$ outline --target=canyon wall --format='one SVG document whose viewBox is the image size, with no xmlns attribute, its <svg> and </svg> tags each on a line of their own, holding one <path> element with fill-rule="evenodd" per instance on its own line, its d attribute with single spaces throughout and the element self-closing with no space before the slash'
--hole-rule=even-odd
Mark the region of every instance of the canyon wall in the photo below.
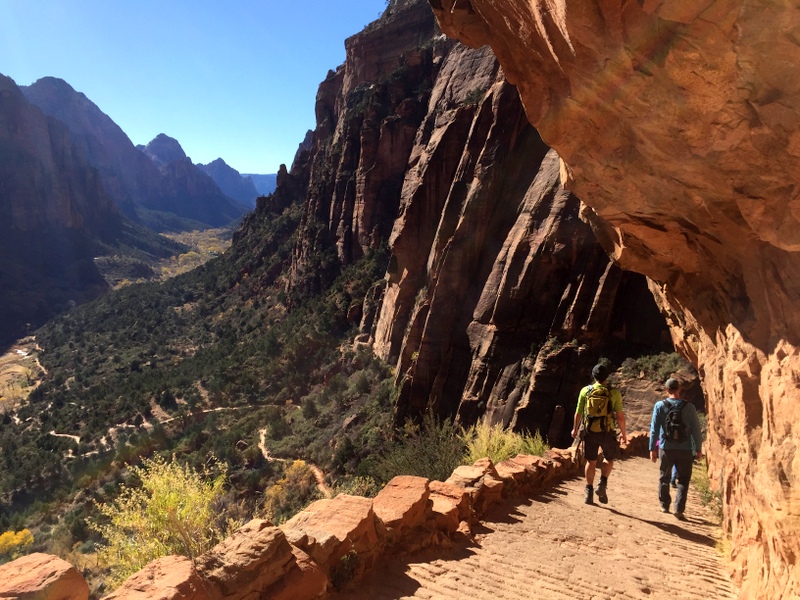
<svg viewBox="0 0 800 600">
<path fill-rule="evenodd" d="M 683 1 L 429 0 L 443 32 L 473 47 L 491 46 L 510 82 L 518 89 L 529 120 L 561 158 L 561 181 L 585 203 L 581 213 L 613 260 L 622 268 L 645 274 L 668 319 L 675 346 L 696 365 L 701 375 L 708 403 L 710 469 L 724 496 L 725 526 L 732 539 L 732 555 L 747 598 L 799 597 L 800 585 L 796 559 L 800 552 L 800 507 L 797 414 L 800 374 L 800 253 L 798 178 L 800 151 L 798 99 L 800 85 L 800 10 L 789 2 L 726 0 Z"/>
<path fill-rule="evenodd" d="M 590 381 L 591 366 L 615 344 L 618 353 L 671 349 L 667 328 L 642 275 L 625 272 L 612 263 L 587 224 L 579 219 L 580 201 L 560 184 L 560 161 L 529 123 L 518 95 L 488 48 L 474 50 L 440 35 L 427 2 L 391 3 L 383 17 L 346 41 L 347 61 L 321 84 L 317 98 L 317 126 L 308 149 L 301 152 L 290 173 L 280 173 L 277 191 L 264 206 L 285 207 L 291 185 L 304 196 L 305 211 L 293 257 L 289 287 L 291 300 L 297 302 L 321 289 L 345 266 L 371 252 L 389 252 L 387 277 L 372 290 L 363 307 L 351 306 L 349 313 L 361 323 L 356 343 L 371 345 L 376 354 L 396 366 L 399 395 L 394 418 L 399 425 L 431 409 L 437 416 L 469 425 L 482 418 L 520 430 L 539 431 L 557 445 L 569 446 L 571 421 L 579 389 Z"/>
<path fill-rule="evenodd" d="M 105 292 L 108 288 L 93 260 L 98 253 L 97 238 L 105 231 L 120 227 L 121 219 L 103 185 L 100 177 L 72 138 L 66 126 L 45 114 L 29 102 L 12 79 L 0 75 L 0 314 L 0 346 L 25 334 L 31 326 L 38 326 L 71 303 L 86 301 Z"/>
</svg>

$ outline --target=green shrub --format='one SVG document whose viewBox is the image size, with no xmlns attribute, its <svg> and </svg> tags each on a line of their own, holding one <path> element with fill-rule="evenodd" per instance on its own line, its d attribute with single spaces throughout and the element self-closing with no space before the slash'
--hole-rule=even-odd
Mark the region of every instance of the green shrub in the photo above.
<svg viewBox="0 0 800 600">
<path fill-rule="evenodd" d="M 484 422 L 472 426 L 461 435 L 466 448 L 464 459 L 467 464 L 471 464 L 482 458 L 487 457 L 495 464 L 519 454 L 528 454 L 540 456 L 550 448 L 543 440 L 539 432 L 532 436 L 526 433 L 517 433 L 504 428 L 500 425 L 492 425 Z"/>
<path fill-rule="evenodd" d="M 357 572 L 359 564 L 359 557 L 355 550 L 350 550 L 347 554 L 343 555 L 335 565 L 331 568 L 330 577 L 330 581 L 333 588 L 337 591 L 342 591 L 353 579 Z"/>
<path fill-rule="evenodd" d="M 342 481 L 335 486 L 335 495 L 343 494 L 366 497 L 375 497 L 381 489 L 381 485 L 373 478 L 368 476 L 356 476 L 352 478 Z"/>
<path fill-rule="evenodd" d="M 464 100 L 464 104 L 469 106 L 478 104 L 482 100 L 485 95 L 487 90 L 486 88 L 476 87 L 469 91 Z"/>
<path fill-rule="evenodd" d="M 446 480 L 460 464 L 464 451 L 464 444 L 455 425 L 448 421 L 439 422 L 428 413 L 420 426 L 407 421 L 400 439 L 370 467 L 370 475 L 379 482 L 386 483 L 397 475 L 413 475 L 425 477 L 432 480 Z"/>
<path fill-rule="evenodd" d="M 691 364 L 682 357 L 676 353 L 668 353 L 662 352 L 657 354 L 641 356 L 636 358 L 629 358 L 624 361 L 621 366 L 621 374 L 626 377 L 638 377 L 642 372 L 647 379 L 663 383 L 670 376 L 683 369 L 692 369 Z"/>
<path fill-rule="evenodd" d="M 115 586 L 156 558 L 172 554 L 178 554 L 194 558 L 209 549 L 226 536 L 234 524 L 220 524 L 218 501 L 223 494 L 227 476 L 226 466 L 220 464 L 220 473 L 211 478 L 209 472 L 197 473 L 184 464 L 173 462 L 168 463 L 161 457 L 145 459 L 140 467 L 132 467 L 131 472 L 142 482 L 140 487 L 123 487 L 118 497 L 112 502 L 98 505 L 98 510 L 105 519 L 101 521 L 91 521 L 89 527 L 101 534 L 107 542 L 98 548 L 99 557 L 106 562 L 111 570 L 110 583 Z"/>
</svg>

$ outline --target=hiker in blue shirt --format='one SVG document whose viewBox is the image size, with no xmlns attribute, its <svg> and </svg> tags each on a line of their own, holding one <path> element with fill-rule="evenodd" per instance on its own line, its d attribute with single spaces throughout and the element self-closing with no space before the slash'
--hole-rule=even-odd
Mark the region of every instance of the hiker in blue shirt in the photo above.
<svg viewBox="0 0 800 600">
<path fill-rule="evenodd" d="M 677 468 L 677 488 L 675 502 L 675 517 L 680 520 L 685 520 L 684 514 L 686 503 L 688 486 L 691 478 L 694 457 L 702 458 L 702 433 L 696 409 L 692 404 L 680 399 L 680 384 L 675 378 L 669 378 L 665 385 L 669 397 L 657 403 L 654 408 L 651 421 L 649 446 L 651 459 L 654 463 L 660 458 L 659 496 L 662 512 L 669 513 L 671 500 L 670 491 L 670 483 L 673 467 Z"/>
</svg>

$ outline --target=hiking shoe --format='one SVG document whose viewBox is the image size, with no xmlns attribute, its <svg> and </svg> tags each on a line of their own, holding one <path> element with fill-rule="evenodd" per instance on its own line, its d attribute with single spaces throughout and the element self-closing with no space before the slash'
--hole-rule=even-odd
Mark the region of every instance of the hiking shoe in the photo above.
<svg viewBox="0 0 800 600">
<path fill-rule="evenodd" d="M 601 483 L 595 488 L 595 492 L 600 503 L 606 504 L 608 501 L 606 490 L 606 485 Z"/>
<path fill-rule="evenodd" d="M 686 517 L 685 517 L 683 512 L 676 512 L 675 515 L 676 519 L 677 519 L 681 521 L 686 521 Z"/>
<path fill-rule="evenodd" d="M 591 486 L 586 486 L 585 491 L 585 498 L 584 500 L 585 504 L 594 504 L 593 497 L 593 490 Z"/>
<path fill-rule="evenodd" d="M 661 512 L 664 513 L 668 513 L 670 512 L 669 507 L 670 506 L 662 505 L 661 508 Z"/>
</svg>

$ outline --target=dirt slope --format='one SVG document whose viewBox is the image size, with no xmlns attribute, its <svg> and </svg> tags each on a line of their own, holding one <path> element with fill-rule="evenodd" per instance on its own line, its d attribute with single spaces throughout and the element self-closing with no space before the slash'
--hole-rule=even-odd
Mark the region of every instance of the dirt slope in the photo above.
<svg viewBox="0 0 800 600">
<path fill-rule="evenodd" d="M 487 516 L 472 545 L 461 545 L 450 551 L 390 560 L 354 591 L 333 596 L 338 600 L 421 598 L 436 599 L 520 599 L 551 600 L 579 599 L 608 600 L 645 598 L 723 600 L 738 596 L 725 570 L 725 562 L 714 549 L 719 531 L 692 488 L 686 510 L 687 522 L 680 522 L 671 514 L 661 514 L 657 498 L 657 466 L 642 457 L 619 462 L 609 484 L 609 504 L 590 506 L 582 504 L 583 480 L 573 479 L 516 506 L 499 508 Z"/>
</svg>

